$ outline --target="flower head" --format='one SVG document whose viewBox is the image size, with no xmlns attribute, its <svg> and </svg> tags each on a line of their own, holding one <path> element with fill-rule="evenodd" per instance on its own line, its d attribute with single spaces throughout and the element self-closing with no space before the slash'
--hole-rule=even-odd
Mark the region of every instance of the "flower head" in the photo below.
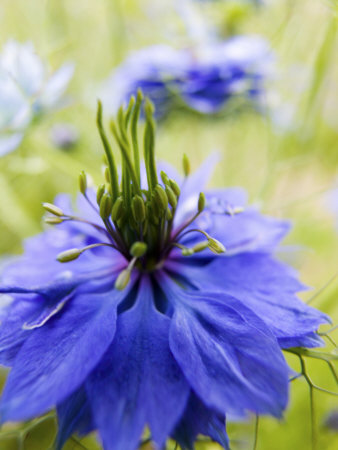
<svg viewBox="0 0 338 450">
<path fill-rule="evenodd" d="M 260 106 L 265 87 L 265 81 L 271 70 L 273 57 L 270 48 L 265 40 L 257 36 L 237 36 L 223 42 L 209 43 L 192 49 L 176 50 L 168 46 L 153 46 L 135 53 L 118 68 L 106 83 L 104 89 L 105 106 L 114 114 L 119 106 L 123 101 L 129 102 L 130 96 L 136 94 L 138 87 L 155 103 L 158 118 L 162 116 L 176 106 L 182 107 L 182 104 L 189 108 L 204 114 L 211 114 L 220 112 L 231 102 L 244 103 L 252 103 L 256 106 Z"/>
<path fill-rule="evenodd" d="M 73 433 L 85 434 L 96 428 L 105 449 L 133 450 L 138 447 L 145 425 L 149 427 L 151 438 L 161 449 L 169 435 L 184 448 L 191 449 L 197 434 L 204 434 L 228 448 L 228 440 L 225 430 L 225 418 L 228 413 L 243 415 L 249 411 L 281 417 L 288 401 L 288 368 L 282 353 L 283 348 L 322 345 L 316 331 L 319 325 L 328 320 L 327 316 L 301 302 L 295 295 L 303 287 L 290 267 L 278 262 L 272 254 L 289 229 L 288 223 L 263 216 L 253 208 L 246 206 L 245 194 L 239 189 L 209 190 L 201 194 L 215 161 L 211 158 L 196 172 L 191 175 L 188 160 L 184 157 L 184 178 L 180 177 L 171 167 L 165 166 L 159 174 L 154 155 L 154 126 L 151 103 L 145 102 L 144 160 L 145 170 L 141 169 L 137 125 L 142 98 L 139 93 L 126 110 L 120 109 L 116 122 L 111 121 L 111 129 L 122 154 L 122 176 L 119 180 L 113 153 L 102 123 L 102 110 L 98 110 L 98 126 L 107 158 L 106 182 L 95 191 L 88 189 L 86 174 L 81 172 L 78 213 L 73 213 L 68 197 L 60 195 L 54 204 L 43 204 L 48 214 L 46 222 L 56 226 L 27 241 L 24 255 L 4 270 L 0 292 L 11 297 L 1 309 L 0 346 L 0 362 L 12 367 L 5 386 L 0 407 L 2 421 L 28 420 L 56 406 L 59 424 L 58 447 Z"/>
<path fill-rule="evenodd" d="M 70 63 L 64 65 L 50 76 L 46 64 L 37 56 L 31 43 L 20 44 L 12 39 L 6 43 L 0 56 L 0 156 L 13 150 L 19 145 L 27 128 L 34 118 L 45 112 L 58 106 L 73 73 L 73 67 Z"/>
</svg>

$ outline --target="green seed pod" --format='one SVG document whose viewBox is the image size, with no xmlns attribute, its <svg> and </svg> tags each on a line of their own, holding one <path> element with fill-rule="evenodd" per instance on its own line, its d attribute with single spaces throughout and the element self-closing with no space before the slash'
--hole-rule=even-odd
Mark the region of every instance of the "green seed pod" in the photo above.
<svg viewBox="0 0 338 450">
<path fill-rule="evenodd" d="M 172 179 L 170 179 L 169 182 L 171 188 L 177 197 L 179 197 L 180 193 L 180 189 L 177 183 Z"/>
<path fill-rule="evenodd" d="M 123 196 L 122 198 L 121 196 L 117 198 L 113 206 L 111 216 L 113 221 L 116 222 L 120 220 L 123 217 L 124 213 L 124 207 Z"/>
<path fill-rule="evenodd" d="M 96 197 L 97 203 L 99 206 L 103 195 L 105 191 L 105 186 L 106 185 L 102 184 L 98 187 L 97 191 L 97 195 Z"/>
<path fill-rule="evenodd" d="M 76 259 L 80 256 L 82 252 L 81 250 L 77 248 L 73 248 L 60 253 L 60 254 L 57 255 L 57 260 L 62 263 L 68 262 Z"/>
<path fill-rule="evenodd" d="M 86 193 L 87 187 L 87 177 L 85 172 L 83 171 L 82 171 L 79 176 L 79 188 L 80 192 L 84 195 Z"/>
<path fill-rule="evenodd" d="M 136 243 L 135 241 L 130 250 L 130 254 L 134 257 L 139 258 L 143 256 L 146 253 L 147 249 L 147 244 L 143 242 L 137 241 Z"/>
<path fill-rule="evenodd" d="M 161 211 L 166 211 L 168 204 L 168 198 L 166 193 L 162 186 L 158 184 L 155 188 L 154 195 L 155 200 L 157 203 Z"/>
<path fill-rule="evenodd" d="M 102 197 L 100 203 L 100 216 L 101 216 L 103 220 L 105 220 L 110 216 L 112 209 L 112 198 L 109 193 L 105 193 Z"/>
<path fill-rule="evenodd" d="M 58 207 L 50 203 L 45 202 L 45 203 L 42 204 L 43 208 L 47 211 L 56 216 L 64 216 L 64 213 L 61 208 Z"/>
<path fill-rule="evenodd" d="M 137 223 L 141 223 L 144 222 L 146 215 L 145 207 L 143 198 L 139 195 L 135 195 L 132 200 L 132 211 L 134 219 Z"/>
<path fill-rule="evenodd" d="M 190 172 L 190 163 L 188 158 L 186 154 L 184 154 L 183 157 L 183 170 L 185 177 L 189 176 Z"/>
<path fill-rule="evenodd" d="M 176 208 L 177 204 L 177 198 L 174 192 L 170 186 L 168 185 L 166 185 L 165 189 L 169 203 L 173 208 Z"/>
<path fill-rule="evenodd" d="M 200 213 L 204 210 L 206 201 L 205 196 L 205 195 L 202 191 L 199 195 L 198 204 L 198 212 Z"/>
<path fill-rule="evenodd" d="M 115 282 L 115 287 L 117 290 L 121 290 L 121 291 L 125 289 L 129 283 L 130 279 L 130 269 L 129 271 L 128 268 L 122 271 L 121 271 L 117 278 Z"/>
</svg>

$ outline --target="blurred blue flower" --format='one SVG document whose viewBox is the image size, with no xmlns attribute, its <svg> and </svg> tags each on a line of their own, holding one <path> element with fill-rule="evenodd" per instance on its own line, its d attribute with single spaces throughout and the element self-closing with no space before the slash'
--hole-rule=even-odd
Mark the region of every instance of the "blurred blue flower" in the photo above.
<svg viewBox="0 0 338 450">
<path fill-rule="evenodd" d="M 128 102 L 131 95 L 135 94 L 139 87 L 153 101 L 157 117 L 161 117 L 175 107 L 185 106 L 201 113 L 207 114 L 220 112 L 231 102 L 247 103 L 262 108 L 266 79 L 270 76 L 274 58 L 267 42 L 259 36 L 237 36 L 222 42 L 211 43 L 184 50 L 176 50 L 168 46 L 153 46 L 135 53 L 128 58 L 112 75 L 105 84 L 102 91 L 102 96 L 105 100 L 105 106 L 110 113 L 114 113 L 122 102 Z"/>
<path fill-rule="evenodd" d="M 172 106 L 175 98 L 175 94 L 178 85 L 184 78 L 187 65 L 187 55 L 183 52 L 177 50 L 167 45 L 155 45 L 135 52 L 130 56 L 117 68 L 103 85 L 100 97 L 104 99 L 104 105 L 106 110 L 111 114 L 115 114 L 117 110 L 123 102 L 129 102 L 130 97 L 136 94 L 137 90 L 141 89 L 145 96 L 151 99 L 155 107 L 157 117 L 163 116 Z"/>
<path fill-rule="evenodd" d="M 76 145 L 79 140 L 79 133 L 76 127 L 71 124 L 67 123 L 56 123 L 52 128 L 50 133 L 50 137 L 52 142 L 54 146 L 63 150 L 67 150 L 71 149 L 76 146 Z"/>
<path fill-rule="evenodd" d="M 257 36 L 236 36 L 222 43 L 210 44 L 199 48 L 195 57 L 187 71 L 186 78 L 182 84 L 180 94 L 187 104 L 192 108 L 202 113 L 215 113 L 220 111 L 231 101 L 248 101 L 261 108 L 264 103 L 265 82 L 272 70 L 273 57 L 269 46 L 265 40 Z"/>
<path fill-rule="evenodd" d="M 145 145 L 146 171 L 139 170 L 137 160 L 122 171 L 122 184 L 118 183 L 114 160 L 102 128 L 100 128 L 109 162 L 110 184 L 109 193 L 101 186 L 96 193 L 88 188 L 85 174 L 80 177 L 81 195 L 75 217 L 68 196 L 58 196 L 55 205 L 46 204 L 45 209 L 54 214 L 46 220 L 58 226 L 26 241 L 24 255 L 4 269 L 0 291 L 7 297 L 1 309 L 0 345 L 0 361 L 11 368 L 3 393 L 0 408 L 2 422 L 28 420 L 56 406 L 59 424 L 58 449 L 74 431 L 81 435 L 97 429 L 105 450 L 133 450 L 138 447 L 144 428 L 148 424 L 152 441 L 161 449 L 169 435 L 184 448 L 192 449 L 198 434 L 204 434 L 228 449 L 225 421 L 226 414 L 244 415 L 248 411 L 281 417 L 288 401 L 288 368 L 281 349 L 301 346 L 312 347 L 321 345 L 322 341 L 316 331 L 320 324 L 328 321 L 327 316 L 301 302 L 295 293 L 304 288 L 291 268 L 276 260 L 274 252 L 290 227 L 287 222 L 263 216 L 256 209 L 246 205 L 246 194 L 239 188 L 209 190 L 201 194 L 217 160 L 211 156 L 198 171 L 189 176 L 189 163 L 185 160 L 185 178 L 180 177 L 173 168 L 163 164 L 160 185 L 153 157 L 152 120 L 146 107 Z M 116 135 L 126 165 L 128 158 L 121 136 L 128 136 L 124 127 L 130 117 L 127 113 L 120 117 Z"/>
<path fill-rule="evenodd" d="M 70 80 L 73 74 L 73 65 L 68 63 L 52 74 L 49 73 L 46 64 L 37 56 L 31 43 L 21 44 L 11 39 L 4 46 L 0 58 L 0 156 L 12 151 L 19 145 L 27 128 L 34 119 L 47 111 L 60 106 L 60 102 Z"/>
</svg>

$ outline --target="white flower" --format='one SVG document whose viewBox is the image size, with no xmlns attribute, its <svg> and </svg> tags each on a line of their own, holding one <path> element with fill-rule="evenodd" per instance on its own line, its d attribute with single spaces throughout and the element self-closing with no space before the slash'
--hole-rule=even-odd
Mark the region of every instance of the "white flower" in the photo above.
<svg viewBox="0 0 338 450">
<path fill-rule="evenodd" d="M 55 72 L 51 74 L 46 63 L 40 59 L 35 52 L 33 44 L 29 42 L 22 44 L 10 39 L 4 46 L 0 58 L 0 156 L 14 150 L 20 143 L 27 128 L 35 117 L 61 105 L 62 97 L 73 74 L 74 68 L 70 63 L 65 64 Z"/>
</svg>

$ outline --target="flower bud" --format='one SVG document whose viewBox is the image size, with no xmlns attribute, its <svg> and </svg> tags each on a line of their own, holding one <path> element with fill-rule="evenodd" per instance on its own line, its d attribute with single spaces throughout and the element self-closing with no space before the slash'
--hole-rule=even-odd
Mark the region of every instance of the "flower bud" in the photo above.
<svg viewBox="0 0 338 450">
<path fill-rule="evenodd" d="M 62 263 L 68 262 L 76 259 L 81 255 L 82 251 L 82 250 L 77 248 L 73 248 L 60 253 L 60 254 L 57 255 L 57 260 Z"/>
<path fill-rule="evenodd" d="M 139 258 L 143 256 L 146 253 L 147 249 L 147 244 L 143 242 L 137 241 L 136 243 L 135 241 L 130 250 L 130 254 L 134 257 Z"/>
<path fill-rule="evenodd" d="M 46 202 L 42 204 L 43 208 L 47 211 L 56 216 L 64 216 L 64 213 L 61 208 L 58 207 L 50 203 L 48 203 Z"/>
</svg>

